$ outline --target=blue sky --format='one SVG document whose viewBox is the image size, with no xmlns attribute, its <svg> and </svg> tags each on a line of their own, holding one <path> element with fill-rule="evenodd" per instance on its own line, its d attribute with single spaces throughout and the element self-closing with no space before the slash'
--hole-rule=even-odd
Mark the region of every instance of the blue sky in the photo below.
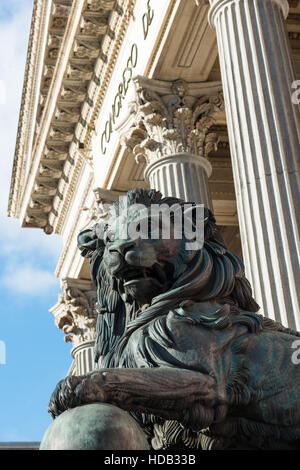
<svg viewBox="0 0 300 470">
<path fill-rule="evenodd" d="M 7 205 L 23 81 L 33 0 L 0 0 L 0 140 L 1 144 L 0 175 L 0 341 L 5 343 L 6 353 L 6 364 L 0 364 L 0 441 L 40 441 L 44 432 L 51 421 L 46 409 L 50 395 L 58 381 L 65 376 L 71 363 L 70 344 L 66 344 L 63 339 L 63 334 L 54 324 L 53 316 L 48 310 L 56 303 L 60 288 L 59 283 L 54 274 L 62 244 L 60 236 L 56 235 L 47 236 L 40 229 L 21 229 L 19 221 L 7 218 Z"/>
</svg>

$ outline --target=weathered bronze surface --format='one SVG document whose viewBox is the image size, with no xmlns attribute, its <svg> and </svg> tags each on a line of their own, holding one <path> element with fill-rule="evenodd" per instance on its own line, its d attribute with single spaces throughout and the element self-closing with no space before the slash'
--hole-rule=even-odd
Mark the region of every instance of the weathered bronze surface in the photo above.
<svg viewBox="0 0 300 470">
<path fill-rule="evenodd" d="M 98 288 L 98 314 L 96 349 L 96 359 L 101 358 L 101 369 L 87 376 L 69 377 L 58 384 L 50 400 L 49 411 L 54 417 L 71 408 L 90 403 L 110 403 L 130 412 L 147 434 L 152 447 L 166 449 L 285 449 L 300 448 L 300 366 L 292 362 L 292 344 L 300 335 L 267 318 L 257 314 L 258 306 L 252 297 L 251 288 L 245 277 L 242 261 L 227 250 L 210 211 L 205 211 L 205 242 L 203 248 L 195 252 L 185 251 L 183 240 L 171 238 L 167 240 L 121 239 L 106 226 L 104 241 L 97 236 L 97 227 L 82 232 L 77 239 L 83 256 L 91 258 L 91 275 Z M 127 193 L 128 205 L 139 203 L 149 207 L 155 203 L 173 204 L 180 201 L 170 198 L 161 199 L 160 193 L 138 189 Z M 123 224 L 130 223 L 129 217 Z"/>
<path fill-rule="evenodd" d="M 97 403 L 80 406 L 66 411 L 60 415 L 58 419 L 54 420 L 47 430 L 40 445 L 40 450 L 145 450 L 149 449 L 145 435 L 136 422 L 129 414 L 121 409 L 109 404 L 104 404 Z"/>
</svg>

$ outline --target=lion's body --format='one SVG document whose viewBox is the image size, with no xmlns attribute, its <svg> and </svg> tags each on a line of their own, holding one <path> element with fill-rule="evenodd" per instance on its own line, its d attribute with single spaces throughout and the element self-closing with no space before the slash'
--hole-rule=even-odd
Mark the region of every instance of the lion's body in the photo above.
<svg viewBox="0 0 300 470">
<path fill-rule="evenodd" d="M 195 371 L 199 374 L 199 391 L 203 388 L 203 395 L 192 385 L 187 386 L 187 403 L 194 403 L 184 408 L 182 383 L 178 383 L 178 401 L 173 403 L 165 394 L 152 402 L 148 378 L 141 374 L 146 385 L 140 389 L 150 398 L 145 401 L 140 395 L 131 402 L 132 388 L 128 385 L 127 395 L 131 408 L 120 399 L 118 405 L 132 412 L 146 430 L 155 448 L 296 448 L 300 446 L 300 366 L 292 363 L 293 343 L 300 335 L 256 313 L 259 307 L 252 297 L 251 288 L 244 275 L 243 263 L 234 254 L 228 251 L 216 228 L 212 214 L 208 212 L 205 228 L 205 242 L 203 247 L 191 256 L 182 247 L 182 243 L 175 240 L 121 240 L 116 237 L 105 244 L 97 238 L 95 229 L 85 231 L 78 237 L 83 256 L 92 257 L 91 272 L 98 289 L 98 321 L 96 347 L 96 358 L 101 357 L 101 366 L 113 370 L 139 370 L 163 368 L 167 370 L 188 373 L 194 378 Z M 155 202 L 174 203 L 174 199 L 162 199 L 155 191 L 133 190 L 127 196 L 128 205 L 141 202 L 150 207 Z M 60 402 L 54 396 L 52 408 L 54 414 L 62 408 Z M 119 391 L 112 400 L 116 403 Z M 173 383 L 173 374 L 168 383 Z"/>
<path fill-rule="evenodd" d="M 150 320 L 135 329 L 127 338 L 123 337 L 119 351 L 114 351 L 119 360 L 113 367 L 135 368 L 152 367 L 174 367 L 192 370 L 211 375 L 216 378 L 219 396 L 224 397 L 224 405 L 212 410 L 203 417 L 198 413 L 190 422 L 190 431 L 183 429 L 180 423 L 173 421 L 168 421 L 145 414 L 136 416 L 152 436 L 154 445 L 158 448 L 173 448 L 179 445 L 188 447 L 233 448 L 245 447 L 251 443 L 261 448 L 286 448 L 298 446 L 300 438 L 300 409 L 299 405 L 300 387 L 300 367 L 296 368 L 291 360 L 292 346 L 297 337 L 287 332 L 270 329 L 272 323 L 268 322 L 269 327 L 263 327 L 263 318 L 252 312 L 248 326 L 237 324 L 221 328 L 203 326 L 201 320 L 208 319 L 210 313 L 214 313 L 217 306 L 213 303 L 195 303 L 185 308 L 178 308 Z M 251 329 L 251 320 L 256 323 L 255 316 L 261 331 L 254 333 Z M 217 413 L 219 423 L 214 424 Z"/>
</svg>

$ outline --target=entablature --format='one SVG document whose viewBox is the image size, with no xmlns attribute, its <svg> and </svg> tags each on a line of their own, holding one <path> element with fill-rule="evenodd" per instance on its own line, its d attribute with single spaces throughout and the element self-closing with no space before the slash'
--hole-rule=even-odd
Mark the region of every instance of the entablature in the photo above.
<svg viewBox="0 0 300 470">
<path fill-rule="evenodd" d="M 34 135 L 25 161 L 24 148 L 20 146 L 22 139 L 28 135 L 28 124 L 23 117 L 20 121 L 9 208 L 9 216 L 20 217 L 22 226 L 44 228 L 46 233 L 59 232 L 62 222 L 59 216 L 63 209 L 67 188 L 76 174 L 76 160 L 82 159 L 82 154 L 76 150 L 83 150 L 82 135 L 86 133 L 88 126 L 87 112 L 94 106 L 95 88 L 101 88 L 102 82 L 96 71 L 103 68 L 109 74 L 105 67 L 112 48 L 116 54 L 126 26 L 132 14 L 133 0 L 124 0 L 120 2 L 113 0 L 54 0 L 49 2 L 48 25 L 41 66 L 42 70 L 34 119 L 29 123 L 33 129 Z M 36 28 L 41 28 L 40 17 L 37 12 L 42 2 L 36 0 L 32 28 L 32 37 Z M 33 85 L 33 78 L 27 72 L 24 85 L 24 94 Z M 29 69 L 33 53 L 29 51 L 27 66 Z M 21 111 L 22 118 L 25 111 L 25 99 Z M 32 38 L 30 44 L 30 48 L 37 38 Z M 28 171 L 23 171 L 25 162 Z"/>
</svg>

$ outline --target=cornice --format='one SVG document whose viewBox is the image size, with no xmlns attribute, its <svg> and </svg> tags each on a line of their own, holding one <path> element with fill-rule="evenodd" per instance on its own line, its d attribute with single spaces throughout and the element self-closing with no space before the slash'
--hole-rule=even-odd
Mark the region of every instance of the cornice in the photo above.
<svg viewBox="0 0 300 470">
<path fill-rule="evenodd" d="M 81 117 L 74 131 L 74 140 L 70 147 L 71 160 L 76 162 L 77 158 L 82 158 L 83 153 L 89 149 L 91 138 L 93 134 L 96 111 L 101 104 L 106 92 L 122 42 L 131 18 L 136 0 L 126 0 L 119 3 L 115 10 L 113 10 L 110 17 L 108 35 L 107 33 L 103 39 L 101 46 L 101 55 L 96 59 L 93 77 L 88 86 L 87 97 L 81 108 Z M 60 233 L 64 222 L 72 196 L 78 173 L 75 162 L 72 169 L 69 164 L 67 169 L 65 167 L 66 180 L 60 182 L 60 186 L 63 190 L 64 198 L 56 201 L 55 211 L 58 215 L 57 220 L 53 220 L 55 232 Z"/>
<path fill-rule="evenodd" d="M 9 200 L 9 216 L 21 218 L 23 226 L 44 228 L 47 233 L 60 232 L 72 198 L 72 192 L 82 164 L 83 155 L 89 147 L 96 121 L 106 94 L 122 42 L 134 11 L 136 0 L 70 0 L 34 0 L 34 4 L 27 57 L 21 107 Z M 160 48 L 177 4 L 177 0 L 171 0 L 147 68 L 149 73 Z M 291 28 L 290 39 L 295 39 L 295 34 Z"/>
<path fill-rule="evenodd" d="M 130 18 L 132 16 L 135 0 L 78 0 L 72 3 L 64 35 L 59 41 L 55 40 L 49 57 L 55 57 L 56 62 L 45 69 L 46 82 L 49 86 L 45 92 L 41 93 L 40 118 L 37 123 L 38 132 L 33 146 L 31 160 L 26 179 L 23 183 L 22 205 L 18 214 L 24 227 L 42 227 L 46 233 L 60 232 L 72 195 L 86 150 L 83 143 L 84 136 L 91 135 L 92 127 L 87 125 L 95 106 L 95 101 L 107 85 Z M 31 86 L 26 77 L 24 87 Z M 53 0 L 65 4 L 69 0 Z M 51 76 L 47 76 L 51 67 Z"/>
<path fill-rule="evenodd" d="M 57 102 L 63 91 L 62 84 L 73 45 L 74 38 L 77 31 L 81 12 L 86 0 L 76 0 L 71 7 L 66 26 L 65 33 L 59 47 L 57 47 L 55 55 L 57 59 L 53 72 L 52 79 L 48 91 L 43 100 L 43 109 L 40 121 L 38 125 L 38 134 L 33 147 L 31 163 L 25 185 L 25 192 L 23 198 L 23 203 L 20 215 L 23 227 L 43 227 L 46 233 L 52 233 L 53 229 L 48 223 L 49 211 L 49 205 L 52 206 L 53 199 L 57 192 L 57 187 L 59 179 L 63 176 L 63 166 L 68 156 L 68 148 L 70 144 L 69 136 L 63 131 L 65 137 L 65 141 L 57 141 L 56 128 L 51 128 L 52 119 L 55 119 Z M 60 172 L 58 177 L 53 177 L 53 172 Z M 56 152 L 58 147 L 62 152 Z"/>
<path fill-rule="evenodd" d="M 13 218 L 18 216 L 20 201 L 20 193 L 22 189 L 22 177 L 24 177 L 24 173 L 26 161 L 26 146 L 28 138 L 31 133 L 31 129 L 33 125 L 33 104 L 35 100 L 33 96 L 39 87 L 38 69 L 43 58 L 43 52 L 41 49 L 42 36 L 46 36 L 45 31 L 47 31 L 46 25 L 49 14 L 49 4 L 52 0 L 34 0 L 32 16 L 27 53 L 25 69 L 24 82 L 21 100 L 19 119 L 17 132 L 15 152 L 13 164 L 8 209 L 8 215 Z"/>
</svg>

